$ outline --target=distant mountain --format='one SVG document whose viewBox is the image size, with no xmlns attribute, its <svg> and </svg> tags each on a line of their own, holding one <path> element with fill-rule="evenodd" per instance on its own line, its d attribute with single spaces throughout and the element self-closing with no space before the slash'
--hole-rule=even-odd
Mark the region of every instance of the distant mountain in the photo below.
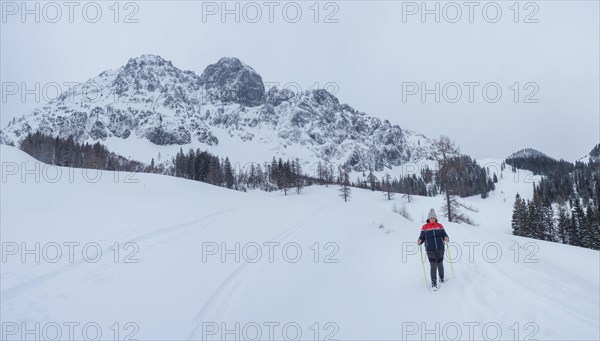
<svg viewBox="0 0 600 341">
<path fill-rule="evenodd" d="M 535 149 L 530 148 L 526 148 L 521 150 L 510 155 L 507 159 L 524 158 L 546 158 L 553 159 L 544 153 Z"/>
<path fill-rule="evenodd" d="M 256 71 L 236 58 L 226 57 L 208 66 L 200 76 L 193 72 L 180 70 L 169 61 L 153 54 L 131 59 L 119 69 L 106 71 L 52 100 L 29 115 L 11 121 L 0 133 L 0 143 L 17 143 L 29 133 L 37 131 L 62 137 L 73 136 L 76 141 L 102 142 L 112 149 L 111 143 L 116 140 L 135 138 L 149 141 L 157 146 L 180 145 L 221 146 L 253 141 L 251 153 L 262 149 L 261 155 L 277 153 L 309 160 L 341 163 L 347 161 L 358 171 L 372 168 L 376 170 L 399 165 L 404 162 L 430 158 L 432 139 L 368 115 L 340 102 L 333 94 L 321 89 L 295 93 L 289 89 L 265 88 L 262 78 Z"/>
<path fill-rule="evenodd" d="M 574 170 L 574 165 L 571 163 L 561 159 L 557 160 L 537 150 L 529 148 L 527 148 L 515 153 L 514 153 L 505 160 L 507 164 L 520 169 L 525 169 L 531 171 L 536 175 L 544 175 L 548 176 L 559 173 L 568 173 Z"/>
</svg>

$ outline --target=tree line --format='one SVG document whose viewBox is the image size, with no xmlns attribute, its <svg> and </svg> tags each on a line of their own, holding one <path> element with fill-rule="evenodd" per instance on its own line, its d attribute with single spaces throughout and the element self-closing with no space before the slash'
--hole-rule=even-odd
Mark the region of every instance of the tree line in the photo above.
<svg viewBox="0 0 600 341">
<path fill-rule="evenodd" d="M 584 212 L 581 202 L 578 197 L 569 203 L 564 202 L 560 204 L 553 205 L 548 201 L 542 200 L 539 195 L 535 195 L 533 200 L 525 200 L 516 194 L 511 226 L 515 235 L 532 238 L 600 250 L 600 211 L 598 205 L 588 204 Z"/>
<path fill-rule="evenodd" d="M 313 175 L 305 174 L 300 159 L 286 160 L 273 158 L 271 162 L 251 163 L 240 169 L 234 167 L 228 157 L 222 158 L 207 151 L 190 149 L 186 152 L 181 148 L 175 156 L 167 162 L 156 164 L 153 158 L 148 165 L 115 154 L 99 143 L 92 144 L 75 142 L 73 137 L 62 138 L 44 134 L 39 132 L 27 135 L 20 145 L 21 149 L 35 158 L 46 163 L 66 167 L 78 167 L 120 171 L 156 173 L 184 178 L 242 191 L 257 189 L 268 191 L 281 190 L 286 196 L 291 189 L 299 194 L 304 186 L 315 184 L 342 186 L 342 198 L 347 201 L 351 196 L 351 187 L 368 189 L 384 192 L 389 200 L 393 193 L 403 194 L 410 202 L 412 195 L 433 196 L 446 191 L 451 197 L 458 196 L 463 197 L 480 193 L 484 196 L 489 190 L 493 190 L 494 184 L 485 170 L 469 157 L 448 151 L 448 158 L 439 164 L 440 169 L 436 172 L 426 168 L 422 170 L 420 176 L 413 174 L 393 178 L 387 173 L 381 179 L 374 175 L 372 171 L 356 178 L 354 182 L 350 180 L 350 168 L 348 164 L 318 163 Z M 456 200 L 451 200 L 451 204 L 449 220 L 460 222 Z M 456 219 L 452 220 L 454 211 Z"/>
<path fill-rule="evenodd" d="M 30 133 L 22 140 L 19 148 L 36 159 L 45 163 L 60 166 L 67 167 L 84 168 L 117 171 L 140 172 L 146 170 L 146 166 L 140 162 L 128 159 L 112 152 L 99 143 L 92 144 L 75 142 L 72 136 L 66 139 L 44 134 L 38 131 L 34 133 Z"/>
<path fill-rule="evenodd" d="M 259 189 L 267 191 L 282 190 L 286 196 L 290 189 L 294 189 L 299 193 L 307 183 L 311 183 L 315 180 L 302 173 L 301 163 L 299 159 L 283 161 L 280 157 L 278 161 L 273 157 L 272 162 L 260 164 L 256 163 L 250 163 L 241 169 L 234 169 L 228 157 L 222 159 L 206 151 L 190 149 L 186 154 L 181 148 L 172 161 L 172 168 L 167 168 L 163 173 L 183 178 L 190 179 L 237 190 Z"/>
<path fill-rule="evenodd" d="M 512 224 L 513 234 L 538 239 L 551 241 L 594 249 L 600 249 L 600 162 L 591 161 L 587 163 L 578 161 L 573 164 L 563 160 L 557 160 L 544 156 L 531 156 L 506 159 L 506 163 L 512 166 L 514 171 L 518 168 L 526 169 L 537 175 L 543 176 L 538 184 L 534 184 L 533 199 L 526 201 L 517 195 L 514 203 Z"/>
<path fill-rule="evenodd" d="M 549 200 L 556 203 L 577 197 L 581 199 L 586 206 L 590 200 L 596 202 L 600 201 L 600 162 L 594 162 L 592 161 L 588 163 L 579 161 L 572 163 L 562 160 L 555 160 L 551 158 L 543 156 L 527 157 L 510 158 L 506 160 L 506 163 L 512 166 L 513 172 L 518 168 L 528 170 L 534 174 L 543 176 L 537 188 L 538 194 L 545 200 Z"/>
</svg>

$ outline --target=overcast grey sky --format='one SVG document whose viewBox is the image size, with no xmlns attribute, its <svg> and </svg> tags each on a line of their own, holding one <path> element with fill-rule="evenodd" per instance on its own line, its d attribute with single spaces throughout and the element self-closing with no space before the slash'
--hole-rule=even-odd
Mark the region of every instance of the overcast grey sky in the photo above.
<svg viewBox="0 0 600 341">
<path fill-rule="evenodd" d="M 114 1 L 78 2 L 68 6 L 63 2 L 28 2 L 24 9 L 19 1 L 2 1 L 1 46 L 1 74 L 3 91 L 0 122 L 3 128 L 13 116 L 20 117 L 39 105 L 30 94 L 24 104 L 19 94 L 8 94 L 5 84 L 24 83 L 31 89 L 37 81 L 42 89 L 49 83 L 83 82 L 105 70 L 121 67 L 129 58 L 145 54 L 158 54 L 180 68 L 201 73 L 206 66 L 224 56 L 236 56 L 259 72 L 266 83 L 295 88 L 325 87 L 354 108 L 431 137 L 447 134 L 460 145 L 462 151 L 477 158 L 492 157 L 502 158 L 521 148 L 533 147 L 555 157 L 572 161 L 586 154 L 600 140 L 599 1 L 589 1 L 479 2 L 428 2 L 423 9 L 421 2 L 383 1 L 228 2 L 223 9 L 222 2 L 180 1 L 124 1 L 115 6 Z M 439 83 L 439 103 L 435 102 L 435 83 Z M 436 22 L 435 6 L 439 6 L 439 23 Z M 423 86 L 431 91 L 422 99 Z M 502 96 L 497 99 L 496 90 L 502 90 Z M 485 85 L 487 98 L 481 93 Z"/>
</svg>

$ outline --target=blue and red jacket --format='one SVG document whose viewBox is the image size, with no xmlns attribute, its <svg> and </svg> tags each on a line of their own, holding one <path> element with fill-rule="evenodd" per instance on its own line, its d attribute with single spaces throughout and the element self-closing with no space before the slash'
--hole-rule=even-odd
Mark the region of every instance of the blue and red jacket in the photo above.
<svg viewBox="0 0 600 341">
<path fill-rule="evenodd" d="M 443 225 L 436 222 L 431 223 L 427 223 L 423 225 L 421 231 L 419 239 L 425 243 L 426 251 L 444 250 L 444 238 L 448 236 L 445 231 Z"/>
</svg>

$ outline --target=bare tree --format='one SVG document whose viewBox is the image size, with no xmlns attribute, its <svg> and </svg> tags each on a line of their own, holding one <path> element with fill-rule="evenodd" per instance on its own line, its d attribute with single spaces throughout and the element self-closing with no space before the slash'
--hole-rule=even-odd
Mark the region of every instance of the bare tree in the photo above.
<svg viewBox="0 0 600 341">
<path fill-rule="evenodd" d="M 445 163 L 453 157 L 456 157 L 460 155 L 459 147 L 457 147 L 455 143 L 447 136 L 441 135 L 439 140 L 436 140 L 433 144 L 434 149 L 433 150 L 433 155 L 435 159 L 439 162 Z"/>
<path fill-rule="evenodd" d="M 413 221 L 413 219 L 406 207 L 406 205 L 404 202 L 400 208 L 399 209 L 395 203 L 392 209 L 393 212 L 398 214 L 410 221 Z"/>
<path fill-rule="evenodd" d="M 453 222 L 455 217 L 458 217 L 459 213 L 457 208 L 455 196 L 457 189 L 457 179 L 460 175 L 460 166 L 459 149 L 453 141 L 449 137 L 442 135 L 439 140 L 435 141 L 433 145 L 433 155 L 438 164 L 438 170 L 436 174 L 436 181 L 444 188 L 445 196 L 445 205 L 443 211 L 447 217 L 449 222 Z"/>
<path fill-rule="evenodd" d="M 470 217 L 464 214 L 461 210 L 461 208 L 474 212 L 479 212 L 471 206 L 467 206 L 466 204 L 460 202 L 457 196 L 450 196 L 449 206 L 448 204 L 442 207 L 442 214 L 449 217 L 448 208 L 450 208 L 452 213 L 452 220 L 449 219 L 449 221 L 460 223 L 465 223 L 471 225 L 477 225 Z"/>
</svg>

